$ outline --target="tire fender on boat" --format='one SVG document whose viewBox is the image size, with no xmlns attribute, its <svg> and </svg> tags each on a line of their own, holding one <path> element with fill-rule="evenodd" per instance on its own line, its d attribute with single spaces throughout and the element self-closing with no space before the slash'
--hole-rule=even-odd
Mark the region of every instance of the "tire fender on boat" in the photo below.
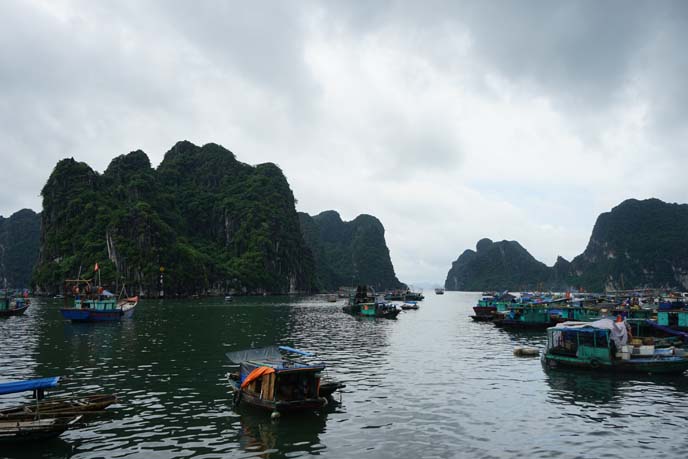
<svg viewBox="0 0 688 459">
<path fill-rule="evenodd" d="M 600 367 L 600 363 L 599 359 L 595 358 L 592 358 L 589 363 L 590 363 L 590 366 L 594 369 L 596 369 Z"/>
</svg>

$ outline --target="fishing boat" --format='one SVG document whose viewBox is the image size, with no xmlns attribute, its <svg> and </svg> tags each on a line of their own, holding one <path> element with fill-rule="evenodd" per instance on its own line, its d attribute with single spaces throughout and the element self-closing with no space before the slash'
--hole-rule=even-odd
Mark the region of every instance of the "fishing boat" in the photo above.
<svg viewBox="0 0 688 459">
<path fill-rule="evenodd" d="M 419 305 L 414 301 L 409 301 L 411 302 L 406 302 L 404 303 L 400 306 L 402 310 L 417 310 L 419 309 Z"/>
<path fill-rule="evenodd" d="M 441 288 L 435 288 L 435 294 L 439 295 L 443 295 L 445 293 L 445 289 L 440 287 Z"/>
<path fill-rule="evenodd" d="M 10 297 L 0 298 L 0 317 L 5 317 L 21 315 L 28 309 L 31 303 L 29 298 L 18 296 L 14 297 Z"/>
<path fill-rule="evenodd" d="M 543 363 L 549 368 L 563 367 L 622 373 L 680 374 L 688 370 L 688 360 L 685 356 L 683 349 L 671 347 L 657 348 L 653 345 L 645 345 L 643 339 L 630 346 L 628 330 L 624 321 L 614 321 L 605 318 L 594 322 L 563 322 L 547 329 L 547 346 L 542 355 Z"/>
<path fill-rule="evenodd" d="M 507 308 L 512 305 L 516 297 L 506 292 L 505 292 L 500 295 L 495 294 L 485 295 L 478 301 L 477 305 L 473 307 L 474 314 L 470 317 L 476 321 L 492 321 L 499 318 L 502 313 L 506 312 Z"/>
<path fill-rule="evenodd" d="M 70 307 L 67 306 L 68 297 L 65 297 L 65 307 L 60 309 L 63 318 L 76 322 L 91 322 L 116 321 L 126 318 L 131 318 L 138 303 L 138 296 L 119 299 L 112 293 L 100 287 L 93 287 L 88 279 L 79 279 L 75 280 L 67 280 L 65 285 L 72 287 L 66 289 L 74 295 L 74 305 Z"/>
<path fill-rule="evenodd" d="M 37 441 L 57 437 L 70 428 L 80 427 L 80 421 L 85 414 L 102 410 L 116 401 L 116 397 L 112 395 L 97 395 L 85 397 L 71 398 L 64 397 L 47 401 L 45 399 L 45 390 L 57 386 L 60 376 L 22 381 L 9 382 L 0 384 L 0 395 L 18 393 L 29 391 L 33 393 L 33 402 L 17 407 L 0 409 L 0 443 L 7 443 Z"/>
<path fill-rule="evenodd" d="M 322 375 L 326 368 L 325 364 L 321 362 L 311 363 L 298 361 L 285 355 L 289 354 L 307 357 L 315 357 L 312 353 L 285 346 L 272 346 L 226 353 L 227 358 L 239 367 L 238 371 L 230 373 L 228 377 L 230 387 L 234 394 L 234 406 L 247 405 L 278 413 L 317 410 L 327 405 L 327 397 L 337 390 L 346 386 L 335 381 L 322 381 Z"/>
<path fill-rule="evenodd" d="M 351 296 L 347 305 L 343 307 L 343 312 L 356 316 L 371 317 L 395 319 L 401 311 L 395 304 L 377 300 L 374 294 L 365 286 L 359 286 L 354 295 Z"/>
</svg>

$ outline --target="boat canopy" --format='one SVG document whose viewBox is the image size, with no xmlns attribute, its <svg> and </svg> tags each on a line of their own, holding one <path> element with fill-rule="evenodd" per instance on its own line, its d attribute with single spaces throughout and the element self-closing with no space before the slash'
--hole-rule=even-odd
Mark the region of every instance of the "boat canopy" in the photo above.
<svg viewBox="0 0 688 459">
<path fill-rule="evenodd" d="M 270 346 L 269 347 L 248 349 L 239 351 L 229 352 L 225 354 L 230 361 L 236 364 L 241 364 L 242 362 L 251 361 L 278 360 L 282 360 L 282 355 L 278 346 Z"/>
<path fill-rule="evenodd" d="M 11 382 L 4 383 L 0 383 L 0 395 L 9 394 L 27 391 L 44 389 L 54 387 L 58 384 L 60 377 L 54 377 Z"/>
<path fill-rule="evenodd" d="M 300 355 L 310 357 L 312 357 L 316 355 L 310 352 L 304 351 L 287 346 L 279 346 L 279 349 L 283 351 Z"/>
<path fill-rule="evenodd" d="M 287 346 L 268 346 L 270 347 L 256 348 L 231 352 L 225 354 L 230 361 L 236 364 L 240 364 L 247 361 L 281 361 L 283 358 L 282 351 L 289 353 L 296 354 L 308 357 L 312 357 L 316 355 L 313 353 L 297 349 Z"/>
<path fill-rule="evenodd" d="M 610 332 L 611 338 L 618 347 L 628 344 L 628 333 L 625 322 L 616 322 L 608 318 L 604 318 L 593 322 L 565 322 L 557 324 L 553 329 L 557 331 L 593 332 L 600 329 L 609 330 Z"/>
</svg>

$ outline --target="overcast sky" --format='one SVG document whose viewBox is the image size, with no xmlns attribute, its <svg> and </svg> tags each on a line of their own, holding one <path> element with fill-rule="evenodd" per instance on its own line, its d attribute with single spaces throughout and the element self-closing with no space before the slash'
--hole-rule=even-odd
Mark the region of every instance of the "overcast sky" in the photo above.
<svg viewBox="0 0 688 459">
<path fill-rule="evenodd" d="M 25 206 L 40 211 L 40 190 L 58 159 L 72 156 L 102 172 L 114 156 L 141 148 L 156 166 L 176 140 L 222 144 L 246 163 L 275 162 L 283 169 L 298 200 L 297 209 L 313 214 L 335 208 L 347 221 L 364 212 L 382 220 L 396 271 L 403 282 L 442 284 L 453 259 L 482 238 L 517 240 L 536 257 L 551 266 L 559 254 L 570 259 L 584 250 L 596 217 L 627 198 L 657 197 L 670 202 L 688 202 L 688 126 L 688 2 L 584 1 L 367 2 L 89 1 L 2 1 L 0 7 L 0 154 L 2 177 L 0 215 L 6 216 Z"/>
</svg>

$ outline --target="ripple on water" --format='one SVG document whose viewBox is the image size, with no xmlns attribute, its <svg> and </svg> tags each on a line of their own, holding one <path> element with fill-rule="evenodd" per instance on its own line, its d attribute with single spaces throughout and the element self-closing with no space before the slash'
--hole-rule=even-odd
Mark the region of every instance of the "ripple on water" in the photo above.
<svg viewBox="0 0 688 459">
<path fill-rule="evenodd" d="M 0 321 L 0 364 L 2 380 L 54 375 L 66 376 L 57 394 L 103 391 L 117 393 L 121 401 L 102 416 L 48 444 L 0 450 L 8 457 L 100 458 L 257 457 L 438 457 L 504 458 L 509 457 L 599 457 L 676 456 L 684 454 L 683 427 L 688 419 L 688 385 L 685 378 L 612 378 L 589 374 L 544 371 L 538 359 L 517 359 L 511 354 L 514 345 L 544 346 L 544 333 L 512 333 L 468 319 L 478 295 L 450 292 L 443 296 L 430 295 L 418 311 L 403 312 L 397 320 L 360 320 L 341 313 L 341 304 L 326 303 L 323 297 L 299 298 L 239 298 L 228 304 L 220 300 L 142 302 L 135 319 L 118 324 L 80 325 L 61 321 L 56 302 L 37 299 L 25 316 Z M 224 374 L 232 368 L 223 355 L 230 350 L 279 343 L 315 351 L 329 364 L 327 375 L 347 383 L 340 402 L 330 404 L 324 412 L 272 420 L 262 412 L 232 409 Z M 19 402 L 21 395 L 1 399 L 6 405 Z"/>
</svg>

